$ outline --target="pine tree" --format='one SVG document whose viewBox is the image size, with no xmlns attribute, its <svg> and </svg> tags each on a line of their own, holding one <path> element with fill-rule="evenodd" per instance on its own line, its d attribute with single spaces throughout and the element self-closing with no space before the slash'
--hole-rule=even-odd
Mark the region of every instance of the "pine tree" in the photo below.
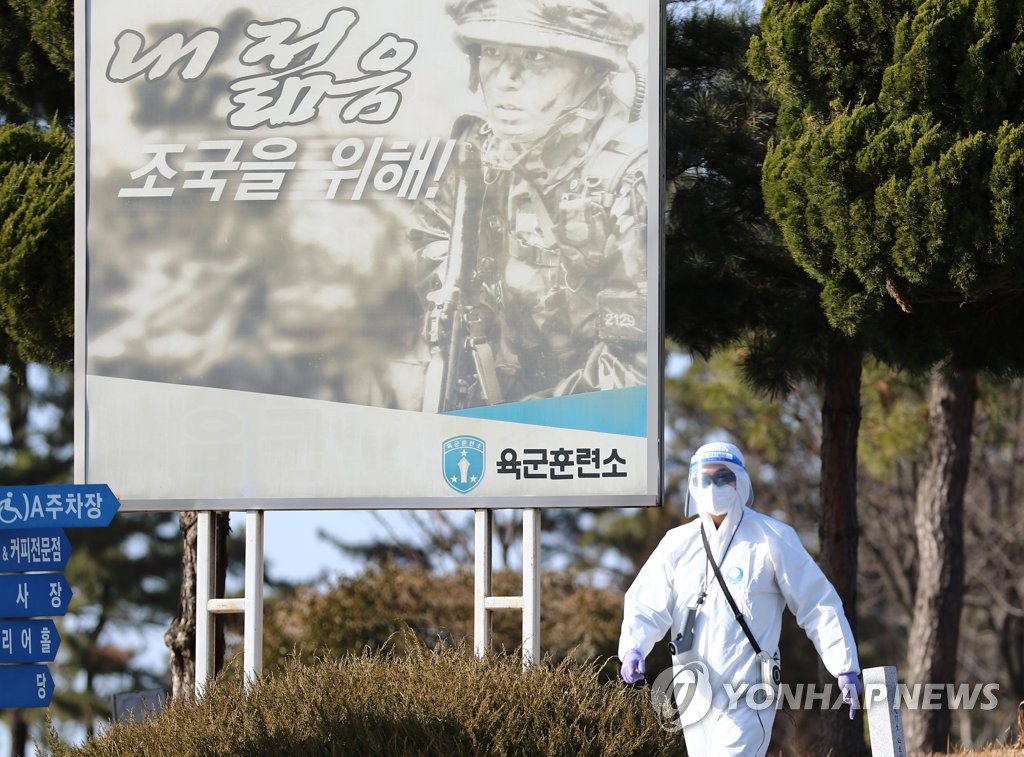
<svg viewBox="0 0 1024 757">
<path fill-rule="evenodd" d="M 0 126 L 0 241 L 0 327 L 10 341 L 9 359 L 44 363 L 58 370 L 68 370 L 72 364 L 74 324 L 74 139 L 56 120 L 52 125 L 43 127 L 33 123 Z"/>
<path fill-rule="evenodd" d="M 845 0 L 819 0 L 795 4 L 767 1 L 762 17 L 762 36 L 751 45 L 751 63 L 780 101 L 777 136 L 765 162 L 765 197 L 795 259 L 821 285 L 821 302 L 830 323 L 888 363 L 931 373 L 929 464 L 917 490 L 916 535 L 921 557 L 910 646 L 910 680 L 944 683 L 953 681 L 963 590 L 963 493 L 966 486 L 978 370 L 1018 373 L 1024 366 L 1024 344 L 999 335 L 997 323 L 1015 323 L 1022 313 L 1019 213 L 1024 202 L 1024 176 L 1022 172 L 1021 27 L 1018 3 L 1001 0 L 892 0 L 852 3 Z M 908 720 L 908 747 L 923 751 L 944 749 L 951 722 L 948 709 L 913 712 Z"/>
<path fill-rule="evenodd" d="M 10 485 L 67 482 L 71 478 L 72 388 L 68 376 L 73 360 L 74 306 L 74 144 L 70 129 L 74 122 L 74 57 L 73 4 L 67 0 L 7 0 L 0 3 L 0 362 L 4 367 L 2 384 L 9 438 L 0 445 L 0 480 Z M 180 542 L 165 535 L 168 516 L 119 516 L 109 528 L 71 532 L 72 554 L 66 573 L 76 593 L 71 608 L 74 623 L 59 623 L 63 646 L 54 672 L 58 683 L 51 712 L 63 717 L 79 718 L 88 730 L 96 717 L 110 714 L 102 687 L 157 685 L 158 679 L 132 661 L 132 650 L 110 643 L 109 630 L 117 625 L 134 627 L 171 614 L 174 602 L 167 597 L 167 582 L 180 555 Z M 12 712 L 12 754 L 24 753 L 29 721 L 39 716 L 38 711 Z M 78 674 L 84 672 L 85 690 L 75 690 Z M 139 548 L 128 555 L 123 548 L 134 543 Z"/>
<path fill-rule="evenodd" d="M 761 185 L 762 167 L 776 118 L 776 102 L 771 93 L 752 77 L 746 67 L 747 45 L 759 27 L 748 17 L 693 8 L 687 15 L 682 2 L 668 16 L 665 101 L 668 222 L 666 226 L 666 332 L 681 345 L 705 356 L 725 346 L 744 345 L 742 364 L 747 380 L 762 391 L 782 395 L 802 379 L 819 383 L 822 399 L 820 553 L 817 557 L 842 598 L 856 633 L 856 591 L 858 528 L 856 505 L 857 433 L 860 417 L 861 344 L 827 322 L 818 301 L 818 284 L 794 262 L 764 204 Z M 861 727 L 831 712 L 821 714 L 825 748 L 852 754 L 865 751 Z"/>
<path fill-rule="evenodd" d="M 55 375 L 42 390 L 27 381 L 31 362 L 44 362 L 63 372 L 70 368 L 73 351 L 74 156 L 72 139 L 66 129 L 73 117 L 73 39 L 70 3 L 17 1 L 0 3 L 0 363 L 5 366 L 4 395 L 11 441 L 3 445 L 4 461 L 0 469 L 0 479 L 9 484 L 34 484 L 65 480 L 70 473 L 71 383 Z M 11 754 L 23 754 L 30 726 L 23 711 L 11 713 Z M 30 408 L 36 410 L 45 405 L 60 419 L 54 428 L 42 431 L 29 423 Z"/>
</svg>

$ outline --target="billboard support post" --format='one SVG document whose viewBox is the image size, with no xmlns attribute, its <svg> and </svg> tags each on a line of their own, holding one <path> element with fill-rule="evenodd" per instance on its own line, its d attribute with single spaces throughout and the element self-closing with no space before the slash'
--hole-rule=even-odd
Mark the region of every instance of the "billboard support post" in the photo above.
<svg viewBox="0 0 1024 757">
<path fill-rule="evenodd" d="M 216 614 L 244 613 L 243 658 L 244 675 L 247 688 L 261 674 L 263 658 L 263 582 L 264 512 L 259 510 L 246 511 L 245 581 L 243 598 L 215 598 L 213 512 L 205 511 L 198 513 L 197 565 L 196 695 L 201 697 L 207 681 L 213 676 L 214 639 L 213 626 Z M 522 613 L 522 652 L 524 670 L 534 665 L 540 660 L 540 563 L 541 509 L 532 508 L 522 510 L 523 527 L 522 596 L 492 596 L 493 524 L 493 509 L 475 510 L 474 643 L 474 652 L 479 657 L 485 656 L 490 648 L 490 612 L 499 609 L 519 609 Z"/>
<path fill-rule="evenodd" d="M 215 565 L 215 538 L 212 511 L 198 512 L 197 555 L 195 690 L 197 698 L 202 696 L 207 682 L 214 676 L 213 664 L 215 653 L 214 617 L 219 614 L 244 614 L 243 629 L 243 674 L 246 691 L 263 671 L 263 627 L 264 605 L 263 589 L 264 569 L 264 510 L 247 510 L 246 515 L 246 531 L 244 597 L 238 598 L 220 598 L 214 596 L 216 584 Z"/>
<path fill-rule="evenodd" d="M 212 676 L 215 651 L 214 617 L 210 610 L 210 601 L 214 594 L 214 530 L 212 526 L 213 513 L 209 511 L 200 511 L 197 516 L 196 599 L 196 645 L 195 668 L 195 690 L 197 698 L 202 696 L 206 683 Z"/>
<path fill-rule="evenodd" d="M 261 673 L 263 665 L 263 608 L 264 548 L 264 512 L 260 510 L 251 510 L 246 512 L 246 533 L 244 606 L 244 643 L 243 661 L 245 685 L 247 690 Z"/>
<path fill-rule="evenodd" d="M 536 665 L 540 658 L 540 550 L 541 510 L 536 508 L 522 510 L 523 534 L 522 594 L 518 596 L 492 596 L 492 561 L 493 509 L 475 510 L 474 639 L 474 652 L 479 657 L 483 657 L 490 651 L 490 611 L 501 609 L 519 609 L 522 613 L 522 643 L 523 669 Z"/>
<path fill-rule="evenodd" d="M 541 510 L 536 508 L 523 510 L 523 601 L 522 634 L 523 665 L 524 669 L 538 663 L 540 659 L 540 552 Z"/>
<path fill-rule="evenodd" d="M 486 604 L 491 591 L 492 541 L 493 516 L 491 510 L 479 509 L 474 512 L 475 529 L 474 552 L 475 569 L 474 576 L 474 650 L 477 657 L 482 657 L 490 650 L 490 620 Z"/>
</svg>

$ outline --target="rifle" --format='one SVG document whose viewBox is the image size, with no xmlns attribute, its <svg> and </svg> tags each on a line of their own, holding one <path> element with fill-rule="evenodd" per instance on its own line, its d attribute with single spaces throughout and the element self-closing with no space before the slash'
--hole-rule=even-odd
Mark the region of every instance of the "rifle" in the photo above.
<svg viewBox="0 0 1024 757">
<path fill-rule="evenodd" d="M 458 173 L 445 275 L 442 286 L 428 297 L 434 306 L 427 315 L 426 332 L 430 355 L 426 374 L 422 410 L 434 413 L 503 401 L 495 372 L 493 351 L 487 339 L 485 314 L 479 306 L 478 260 L 483 181 L 478 148 L 463 140 L 458 147 Z"/>
</svg>

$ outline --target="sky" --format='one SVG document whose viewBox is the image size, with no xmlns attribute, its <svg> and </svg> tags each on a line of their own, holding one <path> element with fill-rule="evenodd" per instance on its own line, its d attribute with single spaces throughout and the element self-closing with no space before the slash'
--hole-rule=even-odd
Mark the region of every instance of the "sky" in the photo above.
<svg viewBox="0 0 1024 757">
<path fill-rule="evenodd" d="M 273 577 L 296 582 L 307 582 L 326 575 L 353 575 L 363 567 L 358 559 L 344 554 L 327 541 L 318 537 L 318 531 L 322 530 L 346 543 L 358 543 L 390 538 L 392 534 L 405 538 L 415 537 L 415 530 L 410 526 L 408 515 L 402 511 L 322 510 L 318 511 L 274 511 L 265 513 L 264 528 L 264 552 L 266 569 Z M 232 514 L 232 529 L 243 530 L 245 517 L 243 513 Z"/>
</svg>

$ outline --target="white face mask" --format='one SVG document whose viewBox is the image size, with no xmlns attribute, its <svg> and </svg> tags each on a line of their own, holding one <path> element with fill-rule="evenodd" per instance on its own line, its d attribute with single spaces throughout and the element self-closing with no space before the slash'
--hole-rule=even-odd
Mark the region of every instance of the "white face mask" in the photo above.
<svg viewBox="0 0 1024 757">
<path fill-rule="evenodd" d="M 713 485 L 708 487 L 699 489 L 691 492 L 698 510 L 712 516 L 719 516 L 726 515 L 730 512 L 741 508 L 740 494 L 734 486 L 719 486 Z"/>
</svg>

